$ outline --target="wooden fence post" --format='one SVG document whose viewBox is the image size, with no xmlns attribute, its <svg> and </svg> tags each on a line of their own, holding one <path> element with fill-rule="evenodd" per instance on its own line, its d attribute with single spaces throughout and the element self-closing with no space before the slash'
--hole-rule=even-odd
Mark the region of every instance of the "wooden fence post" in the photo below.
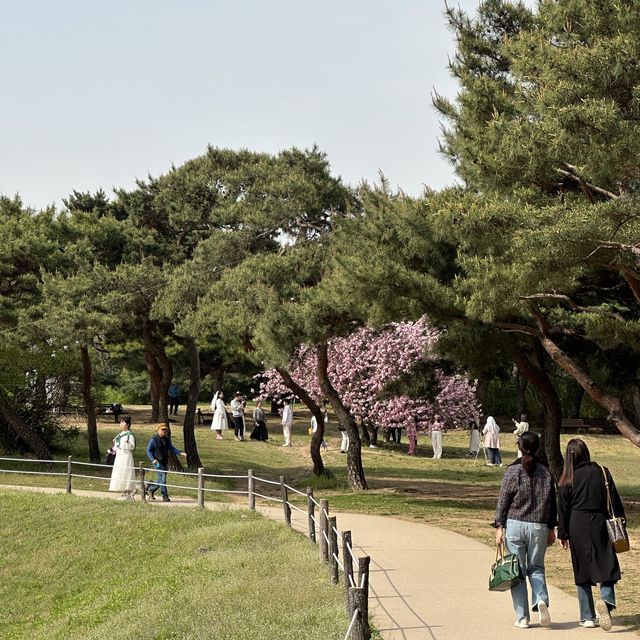
<svg viewBox="0 0 640 640">
<path fill-rule="evenodd" d="M 338 584 L 339 580 L 338 550 L 337 523 L 336 517 L 331 517 L 329 520 L 329 554 L 330 572 L 332 584 Z"/>
<path fill-rule="evenodd" d="M 205 504 L 204 495 L 204 478 L 203 474 L 204 472 L 204 468 L 200 467 L 198 469 L 198 506 L 204 508 Z"/>
<path fill-rule="evenodd" d="M 142 503 L 146 502 L 145 479 L 145 471 L 144 467 L 143 462 L 140 462 L 139 465 L 140 488 L 141 494 Z"/>
<path fill-rule="evenodd" d="M 250 510 L 255 510 L 255 481 L 254 477 L 253 470 L 249 469 L 248 472 L 248 501 Z"/>
<path fill-rule="evenodd" d="M 315 510 L 315 504 L 313 498 L 313 491 L 312 487 L 307 487 L 307 503 L 308 523 L 309 539 L 314 545 L 316 542 L 316 534 L 314 514 Z"/>
<path fill-rule="evenodd" d="M 371 634 L 367 620 L 362 616 L 362 607 L 366 597 L 363 590 L 357 587 L 351 587 L 349 590 L 349 615 L 351 620 L 356 609 L 360 612 L 356 618 L 351 633 L 351 640 L 369 640 Z"/>
<path fill-rule="evenodd" d="M 358 559 L 358 587 L 362 589 L 363 595 L 363 603 L 359 606 L 365 625 L 366 640 L 368 640 L 371 636 L 368 619 L 369 584 L 369 578 L 370 556 L 365 556 Z"/>
<path fill-rule="evenodd" d="M 328 560 L 328 522 L 329 504 L 327 499 L 320 499 L 320 523 L 318 535 L 320 536 L 320 549 L 321 557 L 326 563 Z"/>
<path fill-rule="evenodd" d="M 284 476 L 280 476 L 281 494 L 283 505 L 284 515 L 287 526 L 291 526 L 291 509 L 288 503 L 288 493 L 286 485 Z"/>
<path fill-rule="evenodd" d="M 355 585 L 353 567 L 353 562 L 351 553 L 352 545 L 352 536 L 351 531 L 343 531 L 342 536 L 343 562 L 344 569 L 345 591 L 345 597 L 347 609 L 347 613 L 349 613 L 349 598 L 348 600 L 349 589 Z"/>
<path fill-rule="evenodd" d="M 67 466 L 66 487 L 66 493 L 72 493 L 72 456 L 68 456 Z"/>
</svg>

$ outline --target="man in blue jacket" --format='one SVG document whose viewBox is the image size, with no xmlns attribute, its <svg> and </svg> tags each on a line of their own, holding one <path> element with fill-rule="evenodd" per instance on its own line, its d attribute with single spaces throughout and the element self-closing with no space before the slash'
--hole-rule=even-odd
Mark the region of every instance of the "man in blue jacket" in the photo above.
<svg viewBox="0 0 640 640">
<path fill-rule="evenodd" d="M 169 456 L 169 452 L 173 452 L 177 456 L 179 455 L 186 458 L 187 454 L 174 447 L 171 441 L 168 428 L 165 424 L 160 424 L 155 435 L 149 440 L 146 451 L 147 455 L 153 466 L 157 471 L 157 479 L 156 483 L 148 483 L 145 488 L 145 493 L 151 500 L 155 500 L 155 492 L 160 488 L 163 501 L 168 502 L 170 501 L 166 484 Z"/>
</svg>

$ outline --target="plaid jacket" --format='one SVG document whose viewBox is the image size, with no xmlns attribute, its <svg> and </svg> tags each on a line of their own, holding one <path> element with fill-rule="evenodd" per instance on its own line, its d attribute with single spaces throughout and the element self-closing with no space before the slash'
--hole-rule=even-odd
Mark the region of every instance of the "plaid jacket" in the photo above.
<svg viewBox="0 0 640 640">
<path fill-rule="evenodd" d="M 496 511 L 495 526 L 505 527 L 507 519 L 546 524 L 550 528 L 554 528 L 557 524 L 557 513 L 556 496 L 553 479 L 547 467 L 538 462 L 532 477 L 528 476 L 519 459 L 508 467 L 503 478 Z"/>
</svg>

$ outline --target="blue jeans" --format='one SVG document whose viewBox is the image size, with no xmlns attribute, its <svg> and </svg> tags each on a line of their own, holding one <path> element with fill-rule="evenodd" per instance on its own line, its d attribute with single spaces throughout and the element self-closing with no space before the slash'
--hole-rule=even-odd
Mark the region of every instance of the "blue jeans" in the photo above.
<svg viewBox="0 0 640 640">
<path fill-rule="evenodd" d="M 517 555 L 523 575 L 529 579 L 532 595 L 532 610 L 536 611 L 541 601 L 548 605 L 549 601 L 544 565 L 544 558 L 547 546 L 548 528 L 546 524 L 526 522 L 514 520 L 507 520 L 505 537 L 508 551 Z M 526 580 L 511 589 L 512 600 L 517 619 L 530 618 Z"/>
<path fill-rule="evenodd" d="M 489 463 L 497 465 L 502 463 L 501 455 L 498 448 L 492 448 L 486 447 L 487 455 Z"/>
<path fill-rule="evenodd" d="M 168 491 L 166 486 L 167 474 L 167 467 L 162 466 L 157 469 L 157 478 L 156 483 L 150 484 L 147 485 L 147 492 L 155 493 L 159 488 L 163 496 L 168 496 Z"/>
<path fill-rule="evenodd" d="M 590 583 L 576 584 L 578 595 L 580 614 L 580 621 L 589 620 L 595 620 L 595 613 L 594 602 L 592 592 L 592 586 Z M 607 603 L 609 611 L 616 607 L 615 600 L 615 587 L 613 582 L 604 582 L 600 584 L 600 597 Z"/>
</svg>

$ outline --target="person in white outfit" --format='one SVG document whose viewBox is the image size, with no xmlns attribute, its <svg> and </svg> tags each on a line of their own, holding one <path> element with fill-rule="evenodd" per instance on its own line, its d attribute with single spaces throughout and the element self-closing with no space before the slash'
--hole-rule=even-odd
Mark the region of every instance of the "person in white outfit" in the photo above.
<svg viewBox="0 0 640 640">
<path fill-rule="evenodd" d="M 223 391 L 217 391 L 214 395 L 211 404 L 211 409 L 213 412 L 213 417 L 211 427 L 211 429 L 216 431 L 216 439 L 221 440 L 223 439 L 222 434 L 222 430 L 226 430 L 229 428 L 226 410 L 223 398 Z"/>
<path fill-rule="evenodd" d="M 318 425 L 316 417 L 312 414 L 311 421 L 311 433 L 314 434 L 317 432 Z M 321 448 L 324 450 L 328 449 L 328 446 L 324 438 L 321 442 Z M 326 412 L 323 419 L 325 424 L 325 434 L 326 430 L 327 419 Z"/>
<path fill-rule="evenodd" d="M 132 453 L 136 446 L 135 438 L 130 429 L 131 422 L 131 418 L 127 416 L 121 419 L 120 424 L 121 431 L 113 440 L 113 447 L 116 451 L 116 453 L 109 487 L 109 491 L 118 491 L 122 492 L 122 499 L 132 500 L 136 490 L 135 469 L 133 457 Z"/>
<path fill-rule="evenodd" d="M 284 442 L 282 446 L 291 447 L 291 432 L 293 421 L 293 415 L 291 406 L 289 400 L 283 400 L 282 423 Z"/>
<path fill-rule="evenodd" d="M 484 436 L 484 446 L 488 455 L 488 466 L 502 466 L 502 461 L 500 453 L 500 444 L 499 437 L 500 429 L 494 418 L 492 416 L 488 416 L 485 426 L 482 432 Z"/>
<path fill-rule="evenodd" d="M 433 454 L 433 459 L 440 459 L 442 456 L 442 437 L 444 429 L 444 424 L 440 420 L 440 416 L 436 414 L 433 421 L 430 426 L 429 430 L 432 442 Z"/>
<path fill-rule="evenodd" d="M 516 428 L 513 432 L 515 434 L 516 438 L 517 457 L 519 458 L 523 455 L 520 449 L 517 445 L 518 440 L 521 435 L 529 430 L 529 425 L 526 414 L 521 414 L 519 423 L 516 419 L 512 419 Z"/>
</svg>

